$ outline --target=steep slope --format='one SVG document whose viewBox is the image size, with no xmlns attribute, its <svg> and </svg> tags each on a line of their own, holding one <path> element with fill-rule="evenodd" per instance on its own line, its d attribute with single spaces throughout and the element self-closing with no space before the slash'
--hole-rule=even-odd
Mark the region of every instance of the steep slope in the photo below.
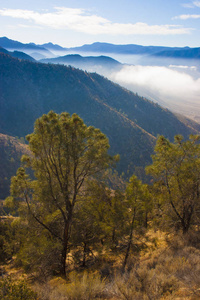
<svg viewBox="0 0 200 300">
<path fill-rule="evenodd" d="M 63 111 L 67 111 L 71 114 L 75 112 L 81 116 L 86 124 L 94 126 L 101 129 L 109 138 L 111 147 L 111 153 L 115 154 L 119 153 L 121 157 L 118 169 L 121 171 L 127 171 L 129 167 L 131 174 L 136 166 L 143 166 L 151 161 L 151 156 L 157 134 L 163 134 L 172 140 L 175 134 L 181 134 L 187 136 L 192 133 L 196 133 L 197 130 L 184 124 L 184 118 L 180 121 L 176 116 L 169 111 L 152 102 L 122 88 L 118 85 L 97 74 L 92 74 L 69 67 L 38 63 L 33 63 L 26 61 L 20 61 L 5 54 L 0 54 L 0 132 L 15 136 L 24 136 L 32 131 L 35 119 L 50 110 L 54 110 L 58 113 Z"/>
<path fill-rule="evenodd" d="M 0 199 L 4 199 L 9 193 L 10 180 L 11 176 L 15 175 L 17 169 L 20 165 L 20 159 L 22 155 L 28 153 L 28 147 L 15 138 L 12 137 L 7 135 L 0 134 L 0 164 L 1 168 L 0 177 Z"/>
</svg>

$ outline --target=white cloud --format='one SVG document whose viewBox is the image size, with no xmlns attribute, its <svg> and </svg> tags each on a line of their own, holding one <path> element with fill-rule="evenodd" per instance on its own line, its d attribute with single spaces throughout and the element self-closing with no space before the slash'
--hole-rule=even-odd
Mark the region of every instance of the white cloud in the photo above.
<svg viewBox="0 0 200 300">
<path fill-rule="evenodd" d="M 181 5 L 184 7 L 187 8 L 193 8 L 195 6 L 191 3 L 185 3 Z"/>
<path fill-rule="evenodd" d="M 192 70 L 197 71 L 197 67 L 196 66 L 192 66 L 180 65 L 169 65 L 169 68 L 182 69 L 188 70 Z"/>
<path fill-rule="evenodd" d="M 112 74 L 110 79 L 131 90 L 149 98 L 155 99 L 162 104 L 164 104 L 168 107 L 176 110 L 190 116 L 194 115 L 199 116 L 200 110 L 200 76 L 196 80 L 190 75 L 183 70 L 182 66 L 180 66 L 180 71 L 175 70 L 171 68 L 156 66 L 125 66 L 118 72 Z"/>
<path fill-rule="evenodd" d="M 0 9 L 0 15 L 9 17 L 22 19 L 30 21 L 40 25 L 58 29 L 70 29 L 81 32 L 91 34 L 110 34 L 117 35 L 121 34 L 126 35 L 131 35 L 135 34 L 142 35 L 155 35 L 186 34 L 190 33 L 191 29 L 182 27 L 178 25 L 149 25 L 145 23 L 139 22 L 134 24 L 132 23 L 114 23 L 109 20 L 99 16 L 90 14 L 87 10 L 81 9 L 77 9 L 62 7 L 55 7 L 55 12 L 44 12 L 40 13 L 35 11 L 16 9 Z"/>
<path fill-rule="evenodd" d="M 200 7 L 200 1 L 195 1 L 193 2 L 194 6 L 199 7 Z"/>
<path fill-rule="evenodd" d="M 182 15 L 174 17 L 173 19 L 179 19 L 183 20 L 192 19 L 199 19 L 200 18 L 200 14 L 184 14 L 186 15 Z"/>
<path fill-rule="evenodd" d="M 186 8 L 191 8 L 200 7 L 200 1 L 194 1 L 191 3 L 183 3 L 182 6 Z"/>
</svg>

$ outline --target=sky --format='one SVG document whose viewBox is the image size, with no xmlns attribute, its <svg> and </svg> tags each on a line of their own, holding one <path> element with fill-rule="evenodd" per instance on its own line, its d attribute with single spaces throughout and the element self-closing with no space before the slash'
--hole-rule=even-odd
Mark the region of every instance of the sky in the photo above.
<svg viewBox="0 0 200 300">
<path fill-rule="evenodd" d="M 117 44 L 130 44 L 151 45 L 174 46 L 182 47 L 186 46 L 193 47 L 199 47 L 200 29 L 200 1 L 196 0 L 170 0 L 166 1 L 162 0 L 78 0 L 36 0 L 32 1 L 22 0 L 0 0 L 0 37 L 7 36 L 5 37 L 25 43 L 33 42 L 39 44 L 50 42 L 66 47 L 80 46 L 84 44 L 90 44 L 94 42 L 107 42 Z"/>
</svg>

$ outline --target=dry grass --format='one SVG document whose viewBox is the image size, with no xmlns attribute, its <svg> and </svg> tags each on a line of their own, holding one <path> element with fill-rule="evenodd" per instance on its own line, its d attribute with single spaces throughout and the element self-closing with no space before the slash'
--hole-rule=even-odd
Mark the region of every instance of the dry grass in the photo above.
<svg viewBox="0 0 200 300">
<path fill-rule="evenodd" d="M 132 267 L 129 272 L 121 276 L 121 274 L 116 275 L 113 282 L 113 289 L 117 299 L 128 299 L 143 300 L 150 299 L 148 300 L 161 299 L 187 299 L 189 300 L 200 299 L 200 240 L 198 236 L 199 234 L 191 236 L 191 234 L 187 236 L 172 236 L 166 240 L 163 239 L 163 234 L 158 244 L 158 248 L 154 250 L 142 255 L 138 261 Z"/>
<path fill-rule="evenodd" d="M 71 272 L 70 271 L 68 281 L 58 277 L 50 280 L 41 285 L 37 283 L 32 284 L 33 289 L 37 292 L 38 300 L 87 300 L 91 299 L 134 300 L 140 300 L 179 299 L 195 300 L 200 299 L 200 242 L 199 233 L 186 236 L 167 236 L 159 232 L 151 232 L 149 235 L 150 240 L 148 249 L 140 253 L 137 257 L 133 255 L 130 257 L 126 272 L 124 274 L 120 272 L 121 261 L 119 258 L 111 257 L 107 253 L 107 259 L 99 261 L 97 265 L 92 267 L 92 272 L 83 271 Z M 12 269 L 9 270 L 13 273 Z"/>
<path fill-rule="evenodd" d="M 49 282 L 42 286 L 36 285 L 34 288 L 38 295 L 39 299 L 44 300 L 82 300 L 86 300 L 102 298 L 106 295 L 106 283 L 104 279 L 102 279 L 98 273 L 89 273 L 85 272 L 81 274 L 76 273 L 72 272 L 69 277 L 69 283 L 60 278 Z"/>
</svg>

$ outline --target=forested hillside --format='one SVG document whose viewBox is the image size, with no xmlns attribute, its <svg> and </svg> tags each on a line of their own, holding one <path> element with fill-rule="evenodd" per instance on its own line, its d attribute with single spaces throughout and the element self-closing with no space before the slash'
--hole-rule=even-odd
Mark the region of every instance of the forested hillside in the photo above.
<svg viewBox="0 0 200 300">
<path fill-rule="evenodd" d="M 4 199 L 9 194 L 10 186 L 10 178 L 16 173 L 17 169 L 20 165 L 20 160 L 22 155 L 28 153 L 28 149 L 26 144 L 21 143 L 18 139 L 2 134 L 0 134 L 0 164 L 1 168 L 0 177 L 0 199 Z"/>
<path fill-rule="evenodd" d="M 120 171 L 127 171 L 129 167 L 133 171 L 133 166 L 143 166 L 151 162 L 150 156 L 152 152 L 156 136 L 162 134 L 171 139 L 177 134 L 181 134 L 186 137 L 192 133 L 197 133 L 199 125 L 195 124 L 196 130 L 192 125 L 186 126 L 184 118 L 180 121 L 173 113 L 146 99 L 126 90 L 118 85 L 97 74 L 92 74 L 69 67 L 38 63 L 33 63 L 26 61 L 20 61 L 5 54 L 0 54 L 0 132 L 14 136 L 24 136 L 32 131 L 35 120 L 44 113 L 53 110 L 59 113 L 63 111 L 67 111 L 71 114 L 75 112 L 79 114 L 86 124 L 99 128 L 108 136 L 113 154 L 119 153 L 121 157 L 119 168 Z"/>
</svg>

